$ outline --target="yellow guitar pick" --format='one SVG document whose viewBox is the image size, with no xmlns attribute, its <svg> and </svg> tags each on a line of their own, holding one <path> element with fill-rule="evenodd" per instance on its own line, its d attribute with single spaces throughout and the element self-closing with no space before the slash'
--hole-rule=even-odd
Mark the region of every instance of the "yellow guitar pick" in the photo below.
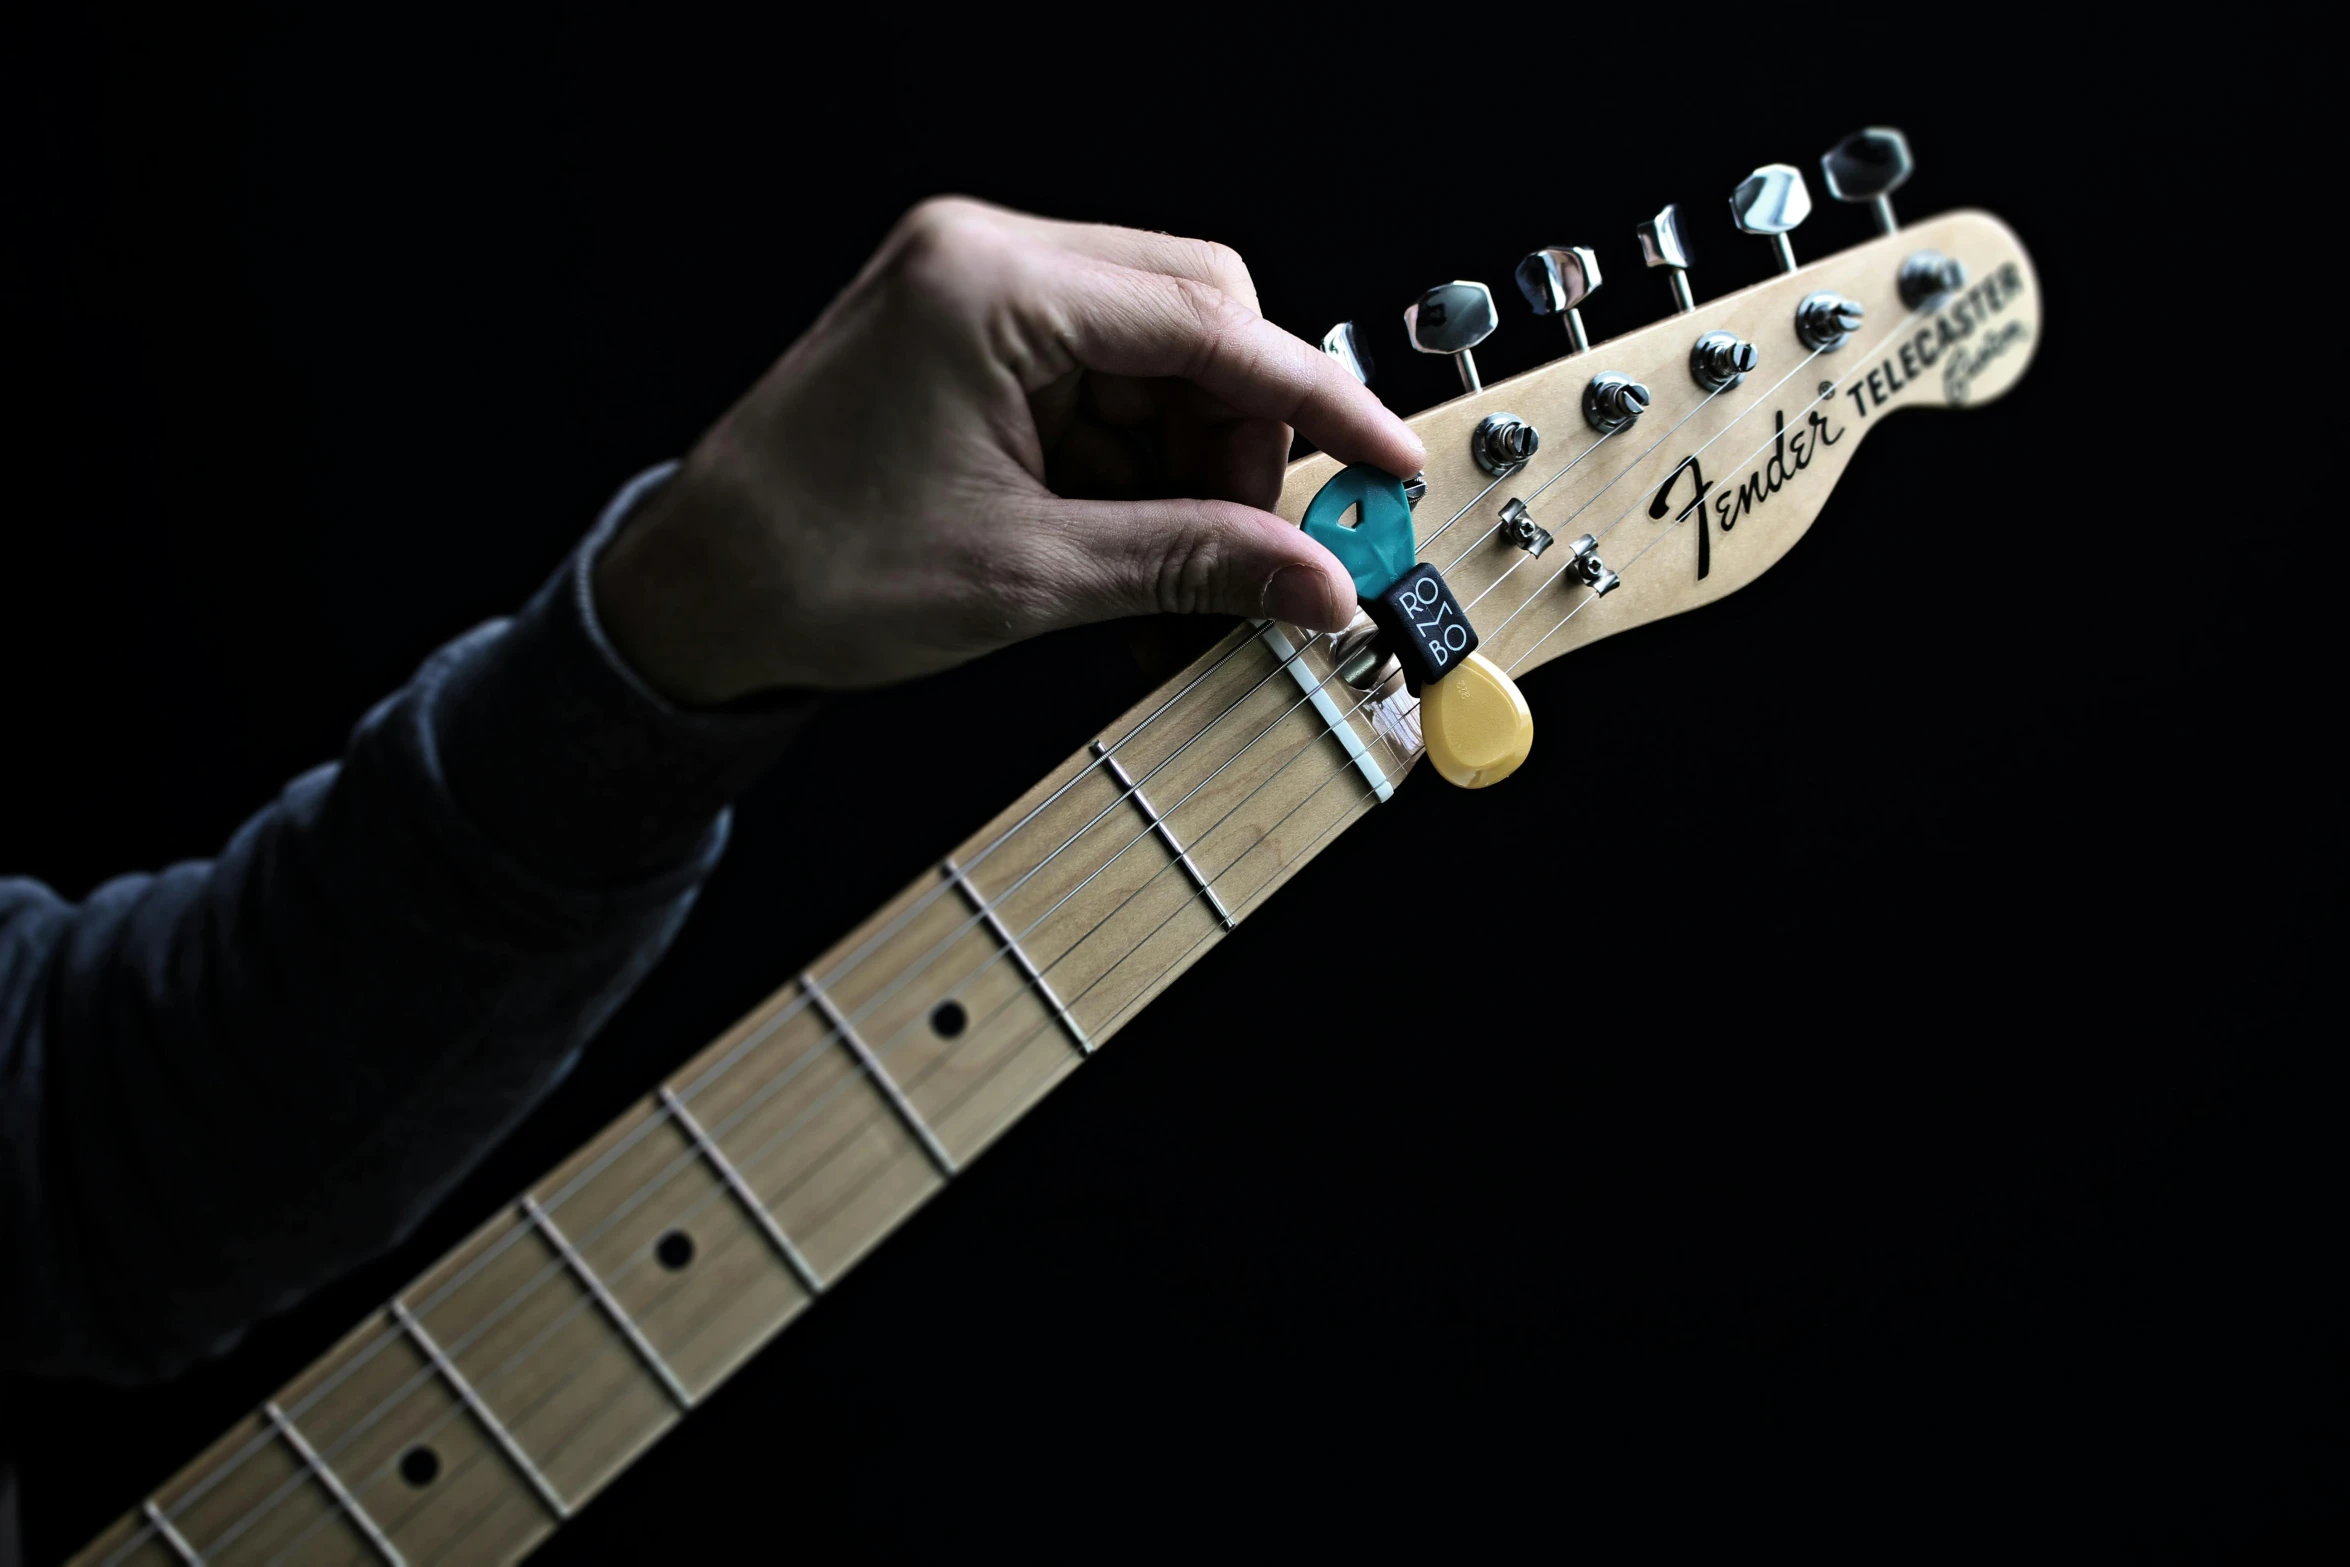
<svg viewBox="0 0 2350 1567">
<path fill-rule="evenodd" d="M 1530 709 L 1510 676 L 1480 653 L 1470 653 L 1454 670 L 1423 688 L 1419 713 L 1423 740 L 1430 761 L 1447 781 L 1463 788 L 1482 788 L 1510 776 L 1530 754 L 1533 731 Z"/>
</svg>

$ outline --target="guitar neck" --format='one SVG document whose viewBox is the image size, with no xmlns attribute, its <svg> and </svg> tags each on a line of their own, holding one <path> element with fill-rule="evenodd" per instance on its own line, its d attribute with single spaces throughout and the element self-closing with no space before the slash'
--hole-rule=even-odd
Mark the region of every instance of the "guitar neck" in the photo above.
<svg viewBox="0 0 2350 1567">
<path fill-rule="evenodd" d="M 1346 826 L 1391 792 L 1418 754 L 1413 700 L 1371 701 L 1332 676 L 1322 641 L 1263 623 L 1242 625 L 1065 763 L 420 1277 L 76 1559 L 95 1563 L 270 1559 L 300 1540 L 302 1559 L 510 1559 L 528 1551 L 794 1318 Z"/>
<path fill-rule="evenodd" d="M 423 1276 L 90 1546 L 79 1562 L 509 1559 L 526 1551 L 604 1485 L 1348 825 L 1393 791 L 1420 753 L 1419 711 L 1410 697 L 1366 698 L 1332 672 L 1325 641 L 1254 623 L 1233 633 L 1064 764 Z M 2038 339 L 2039 290 L 2019 241 L 1993 217 L 1962 211 L 1872 240 L 1415 417 L 1432 457 L 1414 543 L 1441 566 L 1497 665 L 1517 674 L 1594 640 L 1710 602 L 1759 576 L 1803 535 L 1864 436 L 1900 407 L 1982 403 L 2014 383 Z M 1630 440 L 1597 433 L 1585 400 L 1600 369 L 1638 378 L 1658 396 Z M 1482 422 L 1507 408 L 1550 435 L 1537 466 L 1496 470 L 1476 459 Z M 1705 332 L 1760 346 L 1762 368 L 1721 386 L 1693 377 L 1692 345 Z M 1295 520 L 1338 465 L 1321 456 L 1292 465 L 1278 509 Z M 1848 337 L 1805 338 L 1806 310 L 1824 295 L 1867 321 Z M 1918 295 L 1902 279 L 1915 261 L 1956 262 L 1967 286 Z M 1578 528 L 1624 577 L 1603 597 L 1576 571 Z M 1501 533 L 1513 495 L 1524 514 L 1560 531 L 1554 554 Z"/>
</svg>

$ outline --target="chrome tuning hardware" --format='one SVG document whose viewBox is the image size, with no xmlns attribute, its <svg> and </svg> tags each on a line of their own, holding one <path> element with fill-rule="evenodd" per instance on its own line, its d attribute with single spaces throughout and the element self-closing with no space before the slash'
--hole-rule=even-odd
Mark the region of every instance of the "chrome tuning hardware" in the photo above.
<svg viewBox="0 0 2350 1567">
<path fill-rule="evenodd" d="M 1905 137 L 1899 130 L 1887 127 L 1869 127 L 1844 138 L 1820 158 L 1828 193 L 1840 201 L 1870 203 L 1881 233 L 1893 233 L 1898 227 L 1889 197 L 1912 173 L 1912 163 Z"/>
<path fill-rule="evenodd" d="M 1695 342 L 1690 359 L 1691 372 L 1700 387 L 1710 393 L 1734 387 L 1759 365 L 1759 353 L 1754 345 L 1740 340 L 1733 333 L 1718 330 L 1705 333 Z"/>
<path fill-rule="evenodd" d="M 1537 452 L 1540 442 L 1538 431 L 1514 414 L 1501 412 L 1487 415 L 1472 434 L 1472 452 L 1479 466 L 1490 475 L 1501 477 L 1517 471 Z"/>
<path fill-rule="evenodd" d="M 1812 208 L 1808 188 L 1800 171 L 1791 165 L 1776 164 L 1759 167 L 1738 186 L 1729 199 L 1734 223 L 1743 232 L 1770 237 L 1783 273 L 1795 271 L 1797 264 L 1787 234 L 1806 220 Z"/>
<path fill-rule="evenodd" d="M 1575 540 L 1571 548 L 1571 557 L 1566 570 L 1592 590 L 1594 596 L 1603 596 L 1621 584 L 1620 575 L 1607 567 L 1596 552 L 1597 537 L 1586 533 Z"/>
<path fill-rule="evenodd" d="M 1329 636 L 1328 656 L 1333 673 L 1355 689 L 1387 697 L 1402 691 L 1404 681 L 1400 662 L 1382 643 L 1378 625 L 1359 607 L 1348 627 Z"/>
<path fill-rule="evenodd" d="M 1322 350 L 1339 363 L 1359 382 L 1367 385 L 1375 372 L 1374 361 L 1354 322 L 1350 320 L 1339 322 L 1326 332 L 1321 342 Z"/>
<path fill-rule="evenodd" d="M 1639 225 L 1636 232 L 1646 267 L 1665 267 L 1677 312 L 1685 313 L 1693 309 L 1693 301 L 1685 275 L 1690 263 L 1689 253 L 1678 222 L 1677 207 L 1667 203 L 1655 216 Z"/>
<path fill-rule="evenodd" d="M 1856 301 L 1832 292 L 1820 292 L 1808 296 L 1798 308 L 1796 320 L 1797 335 L 1806 346 L 1817 351 L 1832 350 L 1842 345 L 1851 333 L 1859 328 L 1865 316 L 1864 308 Z"/>
<path fill-rule="evenodd" d="M 1492 293 L 1483 283 L 1457 280 L 1425 291 L 1403 314 L 1412 345 L 1421 352 L 1452 356 L 1467 392 L 1482 390 L 1471 350 L 1492 334 L 1499 320 Z"/>
<path fill-rule="evenodd" d="M 1415 510 L 1427 493 L 1427 484 L 1424 471 L 1413 475 L 1403 481 L 1404 489 L 1408 505 Z"/>
<path fill-rule="evenodd" d="M 1938 252 L 1928 250 L 1914 253 L 1904 261 L 1899 277 L 1899 291 L 1904 303 L 1915 309 L 1942 295 L 1954 292 L 1964 286 L 1967 276 L 1963 264 Z"/>
<path fill-rule="evenodd" d="M 1522 258 L 1515 275 L 1520 290 L 1536 315 L 1562 315 L 1573 353 L 1588 350 L 1588 339 L 1579 314 L 1579 305 L 1602 286 L 1594 252 L 1585 247 L 1547 247 Z"/>
<path fill-rule="evenodd" d="M 1583 409 L 1586 419 L 1595 430 L 1604 435 L 1611 434 L 1635 421 L 1651 403 L 1652 398 L 1647 387 L 1618 372 L 1603 372 L 1591 381 L 1584 392 Z"/>
<path fill-rule="evenodd" d="M 1553 544 L 1554 536 L 1535 521 L 1523 500 L 1512 497 L 1501 509 L 1501 535 L 1505 541 L 1525 551 L 1531 556 L 1538 557 Z"/>
</svg>

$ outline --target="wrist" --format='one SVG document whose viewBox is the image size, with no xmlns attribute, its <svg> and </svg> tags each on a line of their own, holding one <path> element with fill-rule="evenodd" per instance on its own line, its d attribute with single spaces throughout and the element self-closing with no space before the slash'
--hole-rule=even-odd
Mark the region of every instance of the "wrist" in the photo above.
<svg viewBox="0 0 2350 1567">
<path fill-rule="evenodd" d="M 686 709 L 722 708 L 760 689 L 762 683 L 745 672 L 745 661 L 731 655 L 725 629 L 730 620 L 718 603 L 728 576 L 703 530 L 692 527 L 685 505 L 685 475 L 680 473 L 641 506 L 591 564 L 590 578 L 595 611 L 611 647 L 638 677 L 664 698 Z"/>
</svg>

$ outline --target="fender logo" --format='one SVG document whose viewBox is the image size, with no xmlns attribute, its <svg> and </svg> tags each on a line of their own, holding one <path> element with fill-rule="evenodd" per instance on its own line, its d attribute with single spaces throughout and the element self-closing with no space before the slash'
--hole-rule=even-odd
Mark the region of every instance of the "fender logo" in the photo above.
<svg viewBox="0 0 2350 1567">
<path fill-rule="evenodd" d="M 1811 408 L 1804 425 L 1791 433 L 1786 429 L 1784 412 L 1775 410 L 1776 434 L 1771 455 L 1744 479 L 1718 490 L 1706 479 L 1696 453 L 1684 458 L 1657 490 L 1647 512 L 1651 519 L 1662 519 L 1672 507 L 1672 499 L 1683 472 L 1689 474 L 1693 492 L 1672 520 L 1677 524 L 1695 514 L 1699 516 L 1698 577 L 1702 580 L 1710 574 L 1712 530 L 1703 525 L 1709 494 L 1715 522 L 1726 535 L 1736 523 L 1791 482 L 1825 446 L 1834 444 L 1842 435 L 1819 409 Z"/>
</svg>

